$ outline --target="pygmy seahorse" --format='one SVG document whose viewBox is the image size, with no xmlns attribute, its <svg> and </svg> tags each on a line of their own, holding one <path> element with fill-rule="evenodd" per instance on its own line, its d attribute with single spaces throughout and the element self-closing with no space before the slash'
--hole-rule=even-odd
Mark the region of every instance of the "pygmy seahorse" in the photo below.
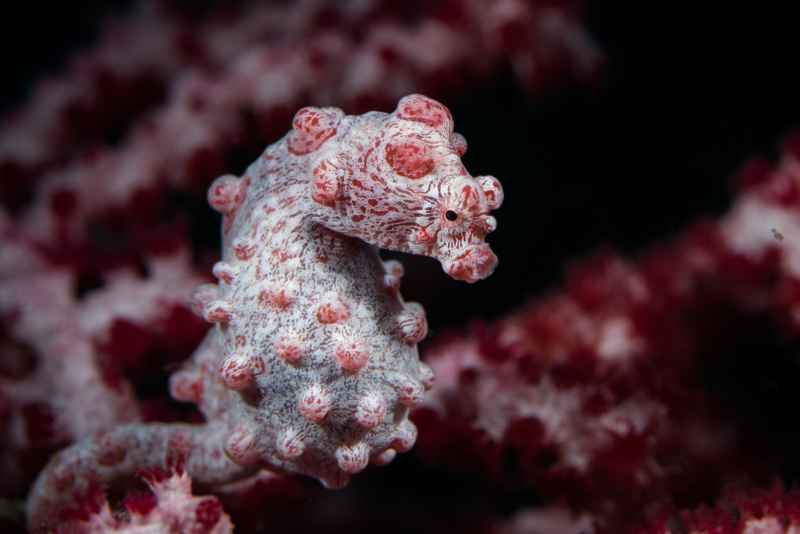
<svg viewBox="0 0 800 534">
<path fill-rule="evenodd" d="M 497 227 L 490 211 L 500 206 L 504 195 L 499 181 L 491 176 L 471 177 L 460 160 L 467 148 L 465 139 L 453 130 L 453 119 L 447 107 L 419 94 L 403 97 L 393 113 L 374 112 L 348 117 L 338 108 L 303 108 L 295 115 L 291 132 L 264 152 L 239 178 L 228 174 L 215 180 L 208 193 L 210 205 L 223 215 L 223 255 L 213 270 L 217 283 L 200 286 L 193 295 L 194 308 L 214 325 L 188 365 L 171 376 L 171 394 L 178 400 L 198 403 L 206 424 L 131 424 L 81 441 L 58 454 L 39 477 L 29 499 L 28 513 L 33 526 L 43 525 L 91 485 L 106 485 L 145 468 L 181 466 L 198 483 L 213 486 L 243 479 L 263 468 L 315 477 L 328 487 L 339 488 L 370 463 L 385 464 L 414 445 L 417 430 L 408 417 L 409 409 L 421 401 L 434 379 L 431 369 L 419 360 L 416 344 L 427 335 L 427 321 L 421 304 L 404 302 L 398 290 L 404 267 L 397 261 L 381 261 L 378 248 L 436 257 L 451 277 L 471 283 L 491 275 L 498 261 L 484 238 Z"/>
</svg>

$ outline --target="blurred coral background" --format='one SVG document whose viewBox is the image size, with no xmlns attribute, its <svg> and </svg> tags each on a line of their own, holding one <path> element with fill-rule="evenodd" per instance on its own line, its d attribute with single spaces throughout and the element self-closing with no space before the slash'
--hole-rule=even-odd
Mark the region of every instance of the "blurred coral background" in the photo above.
<svg viewBox="0 0 800 534">
<path fill-rule="evenodd" d="M 337 105 L 349 113 L 393 109 L 400 95 L 426 93 L 447 105 L 470 147 L 463 161 L 473 175 L 492 173 L 503 182 L 506 198 L 490 241 L 501 263 L 492 277 L 471 286 L 449 279 L 432 259 L 393 254 L 405 263 L 404 296 L 426 308 L 431 331 L 419 354 L 438 373 L 435 389 L 411 417 L 421 429 L 417 447 L 384 469 L 368 469 L 343 491 L 331 492 L 304 478 L 268 477 L 253 487 L 217 494 L 238 532 L 481 532 L 534 534 L 608 532 L 789 532 L 800 527 L 800 500 L 792 491 L 800 474 L 794 388 L 800 371 L 800 150 L 796 40 L 789 8 L 723 3 L 514 0 L 227 2 L 155 2 L 12 3 L 0 23 L 5 80 L 0 95 L 5 118 L 0 128 L 0 527 L 23 532 L 22 503 L 31 483 L 52 453 L 93 432 L 127 421 L 197 421 L 199 412 L 169 398 L 168 376 L 193 350 L 207 327 L 185 304 L 192 287 L 208 278 L 219 253 L 219 216 L 206 206 L 205 191 L 213 177 L 239 172 L 289 129 L 293 112 L 306 104 Z M 94 390 L 63 380 L 78 367 L 95 378 Z"/>
</svg>

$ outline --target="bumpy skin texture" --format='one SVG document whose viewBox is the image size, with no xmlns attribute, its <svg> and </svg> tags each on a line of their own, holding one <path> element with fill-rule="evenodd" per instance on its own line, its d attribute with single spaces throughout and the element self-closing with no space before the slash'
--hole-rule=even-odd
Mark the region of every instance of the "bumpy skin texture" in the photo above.
<svg viewBox="0 0 800 534">
<path fill-rule="evenodd" d="M 195 354 L 192 363 L 172 376 L 171 390 L 175 399 L 196 402 L 208 421 L 203 425 L 127 425 L 78 444 L 60 453 L 40 476 L 30 496 L 28 512 L 34 528 L 47 524 L 73 496 L 141 469 L 179 464 L 198 482 L 215 485 L 242 479 L 265 467 L 313 476 L 329 487 L 340 487 L 370 462 L 383 465 L 414 445 L 417 429 L 408 419 L 409 409 L 420 402 L 433 381 L 431 369 L 419 362 L 416 344 L 428 333 L 424 312 L 419 304 L 405 303 L 397 290 L 403 267 L 397 262 L 381 262 L 376 247 L 435 256 L 452 277 L 472 283 L 492 274 L 497 260 L 483 239 L 497 224 L 488 213 L 502 202 L 502 186 L 491 176 L 472 178 L 460 162 L 466 143 L 453 129 L 453 119 L 445 106 L 420 94 L 404 97 L 393 114 L 374 112 L 351 117 L 334 108 L 304 108 L 296 114 L 290 134 L 266 150 L 241 178 L 222 176 L 209 189 L 209 202 L 223 217 L 223 258 L 213 269 L 218 284 L 198 286 L 193 299 L 197 311 L 215 325 Z"/>
</svg>

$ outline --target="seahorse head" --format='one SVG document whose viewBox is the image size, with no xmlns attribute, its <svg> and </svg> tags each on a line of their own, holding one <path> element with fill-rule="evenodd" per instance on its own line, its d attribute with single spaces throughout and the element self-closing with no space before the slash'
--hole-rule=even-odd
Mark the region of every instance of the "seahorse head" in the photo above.
<svg viewBox="0 0 800 534">
<path fill-rule="evenodd" d="M 496 228 L 496 221 L 489 213 L 502 204 L 503 194 L 500 182 L 492 176 L 471 177 L 460 160 L 467 148 L 465 139 L 453 130 L 453 119 L 448 109 L 440 103 L 422 95 L 408 95 L 401 100 L 392 114 L 373 113 L 354 119 L 341 136 L 323 144 L 312 162 L 311 196 L 315 204 L 315 218 L 328 228 L 363 240 L 381 248 L 430 256 L 438 259 L 447 273 L 458 280 L 473 282 L 490 276 L 498 260 L 484 238 Z M 327 117 L 319 137 L 327 139 L 332 136 L 330 126 L 334 122 L 339 125 L 340 116 L 331 111 L 320 109 L 313 112 Z"/>
</svg>

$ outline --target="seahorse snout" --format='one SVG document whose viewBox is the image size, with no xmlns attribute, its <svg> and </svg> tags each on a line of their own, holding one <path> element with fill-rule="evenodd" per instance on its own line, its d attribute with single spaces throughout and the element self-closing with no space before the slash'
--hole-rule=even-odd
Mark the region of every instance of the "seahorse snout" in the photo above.
<svg viewBox="0 0 800 534">
<path fill-rule="evenodd" d="M 442 265 L 446 273 L 453 278 L 459 280 L 469 283 L 473 283 L 486 278 L 491 275 L 496 267 L 498 260 L 488 244 L 484 243 L 476 245 L 471 245 L 462 250 L 451 259 L 442 259 Z"/>
</svg>

